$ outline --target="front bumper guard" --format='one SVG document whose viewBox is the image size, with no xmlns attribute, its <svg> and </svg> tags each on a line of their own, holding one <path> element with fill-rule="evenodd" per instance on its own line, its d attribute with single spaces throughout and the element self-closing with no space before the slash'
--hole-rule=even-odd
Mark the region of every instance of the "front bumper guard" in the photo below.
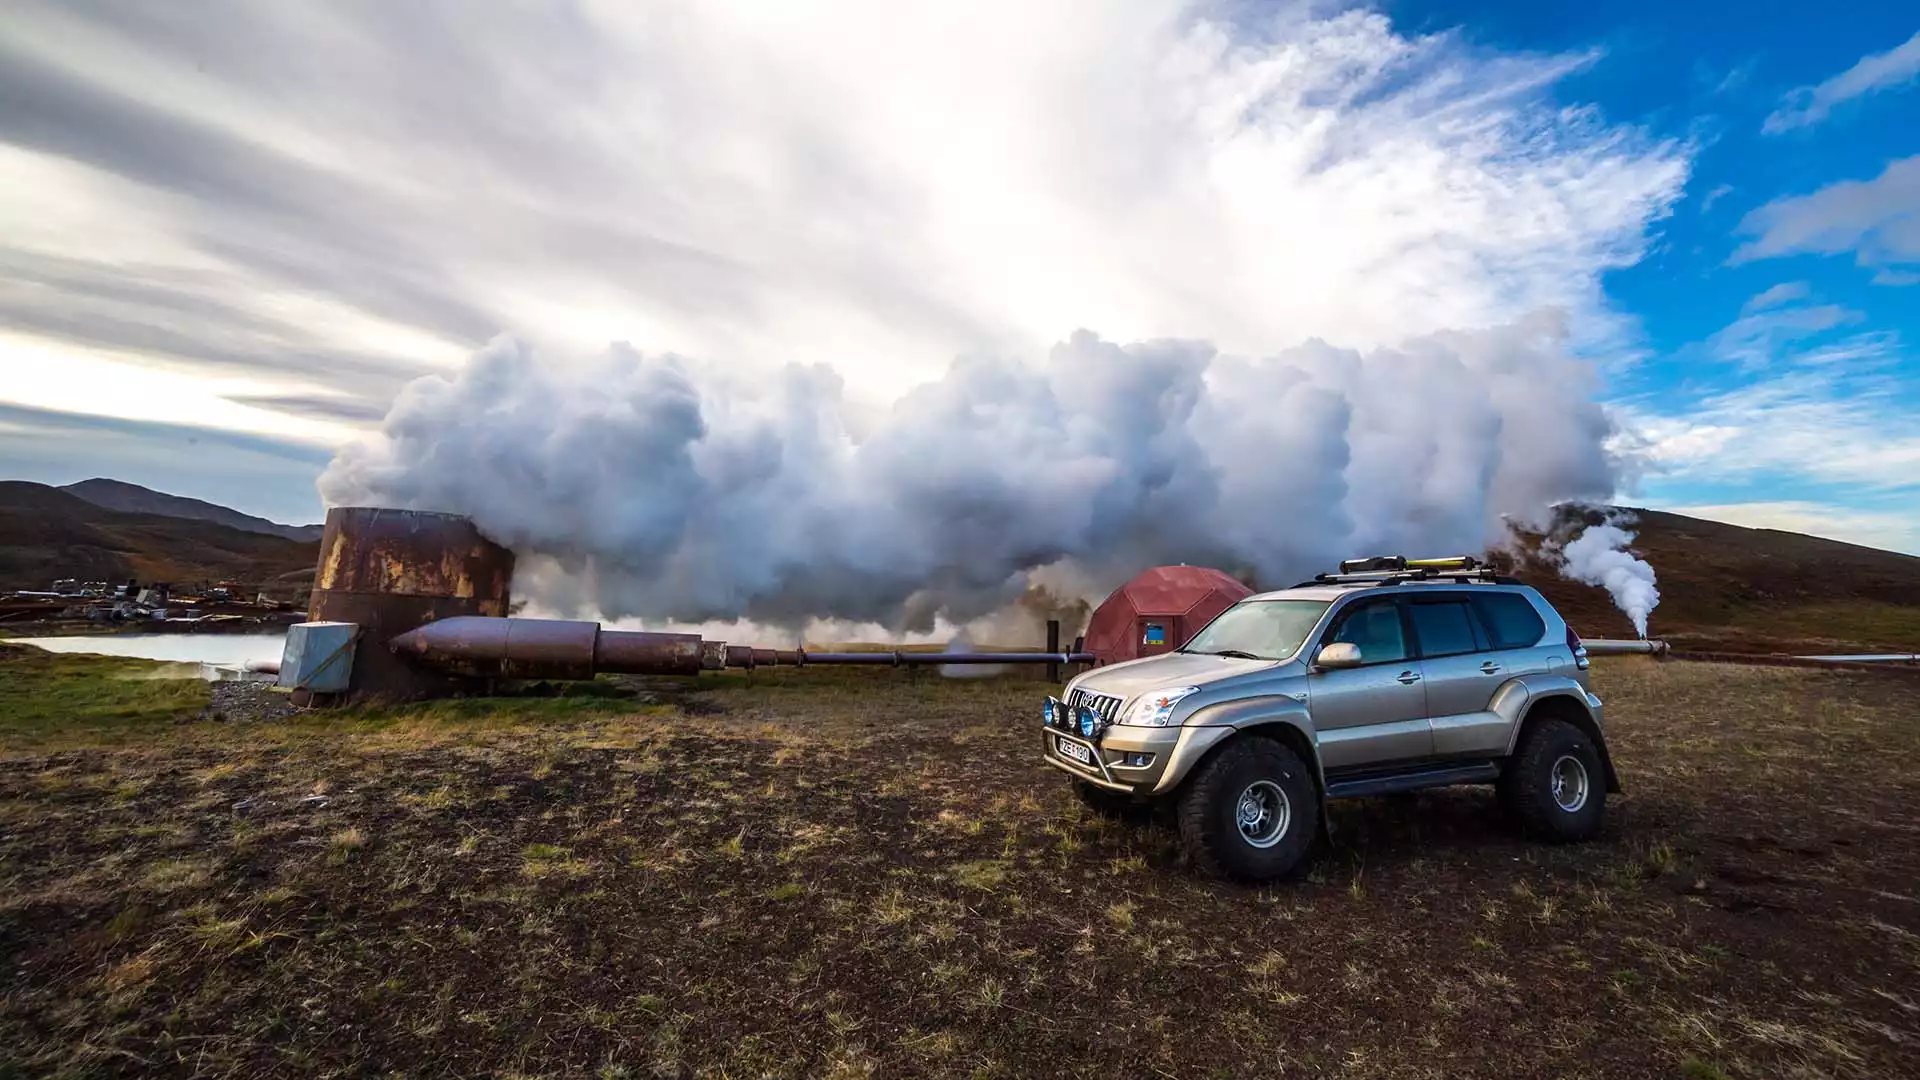
<svg viewBox="0 0 1920 1080">
<path fill-rule="evenodd" d="M 1091 738 L 1067 726 L 1074 714 L 1056 709 L 1057 702 L 1049 697 L 1047 715 L 1050 721 L 1042 725 L 1043 761 L 1077 779 L 1109 790 L 1142 796 L 1166 794 L 1212 746 L 1233 733 L 1232 727 L 1145 727 L 1103 724 Z M 1087 749 L 1093 762 L 1085 765 L 1058 752 L 1056 738 Z M 1133 753 L 1150 753 L 1150 762 L 1140 766 L 1128 766 L 1107 760 L 1109 750 L 1122 756 Z"/>
<path fill-rule="evenodd" d="M 1100 747 L 1096 743 L 1079 736 L 1048 727 L 1043 729 L 1046 737 L 1043 758 L 1045 762 L 1078 778 L 1111 790 L 1130 793 L 1137 791 L 1137 785 L 1116 779 Z M 1066 757 L 1059 752 L 1055 740 L 1063 740 L 1085 747 L 1089 751 L 1093 764 L 1091 769 L 1076 760 Z"/>
</svg>

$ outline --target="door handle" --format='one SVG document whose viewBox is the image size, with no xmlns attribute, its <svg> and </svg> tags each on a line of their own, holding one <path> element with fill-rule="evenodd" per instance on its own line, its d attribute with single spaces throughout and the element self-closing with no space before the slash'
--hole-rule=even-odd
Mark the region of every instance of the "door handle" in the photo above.
<svg viewBox="0 0 1920 1080">
<path fill-rule="evenodd" d="M 1497 673 L 1501 670 L 1501 666 L 1491 661 L 1486 661 L 1479 667 L 1483 674 L 1491 675 Z"/>
<path fill-rule="evenodd" d="M 1397 681 L 1404 685 L 1412 685 L 1420 680 L 1420 675 L 1410 670 L 1401 672 L 1397 677 Z"/>
</svg>

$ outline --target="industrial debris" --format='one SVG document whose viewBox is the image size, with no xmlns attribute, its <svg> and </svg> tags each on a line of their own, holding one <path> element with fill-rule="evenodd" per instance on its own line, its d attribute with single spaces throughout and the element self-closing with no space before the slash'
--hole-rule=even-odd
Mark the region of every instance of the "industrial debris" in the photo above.
<svg viewBox="0 0 1920 1080">
<path fill-rule="evenodd" d="M 244 586 L 230 581 L 192 583 L 176 588 L 172 582 L 121 582 L 85 581 L 69 578 L 55 581 L 49 590 L 22 590 L 0 597 L 0 621 L 13 626 L 32 623 L 84 621 L 95 624 L 162 623 L 165 630 L 232 629 L 274 622 L 289 623 L 299 617 L 293 602 L 273 599 L 258 591 L 248 600 Z"/>
</svg>

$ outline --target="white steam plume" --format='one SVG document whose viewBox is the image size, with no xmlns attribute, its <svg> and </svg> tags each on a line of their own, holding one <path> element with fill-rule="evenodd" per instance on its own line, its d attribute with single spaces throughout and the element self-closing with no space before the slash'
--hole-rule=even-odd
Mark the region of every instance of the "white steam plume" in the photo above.
<svg viewBox="0 0 1920 1080">
<path fill-rule="evenodd" d="M 1619 526 L 1633 523 L 1632 515 L 1611 515 L 1606 523 L 1586 526 L 1577 537 L 1558 549 L 1561 576 L 1587 584 L 1605 587 L 1616 606 L 1630 618 L 1640 638 L 1646 638 L 1648 618 L 1660 599 L 1654 570 L 1649 563 L 1630 554 L 1626 549 L 1636 535 Z"/>
<path fill-rule="evenodd" d="M 964 19 L 929 4 L 830 2 L 793 17 L 723 4 L 675 5 L 597 26 L 588 39 L 610 54 L 591 77 L 511 80 L 557 94 L 550 143 L 445 179 L 466 198 L 457 235 L 504 239 L 514 273 L 476 264 L 493 306 L 552 350 L 499 338 L 453 374 L 419 380 L 397 398 L 378 435 L 342 451 L 320 482 L 324 499 L 463 512 L 522 555 L 514 590 L 546 610 L 659 620 L 749 619 L 793 627 L 814 616 L 925 630 L 1002 610 L 1034 583 L 1086 597 L 1156 562 L 1209 564 L 1281 585 L 1354 554 L 1472 551 L 1556 499 L 1609 497 L 1616 478 L 1592 367 L 1574 355 L 1608 339 L 1601 274 L 1636 260 L 1686 178 L 1685 150 L 1551 98 L 1557 83 L 1594 56 L 1500 56 L 1453 35 L 1402 36 L 1382 14 L 1323 5 L 1221 5 L 1171 0 L 1055 6 L 1014 1 L 969 5 Z M 518 205 L 563 191 L 568 244 L 514 226 Z M 518 174 L 556 151 L 555 178 Z M 556 262 L 584 246 L 599 262 Z"/>
<path fill-rule="evenodd" d="M 1592 369 L 1563 351 L 1559 324 L 1542 320 L 1487 331 L 1435 335 L 1367 354 L 1313 342 L 1261 360 L 1220 356 L 1204 343 L 1163 341 L 1117 346 L 1082 330 L 1038 364 L 978 357 L 957 360 L 943 378 L 910 391 L 858 439 L 846 429 L 842 380 L 826 367 L 789 367 L 768 380 L 727 379 L 678 359 L 618 347 L 587 367 L 546 364 L 516 340 L 499 338 L 452 378 L 423 377 L 402 392 L 377 437 L 343 449 L 319 482 L 326 500 L 460 512 L 526 558 L 514 589 L 547 609 L 686 621 L 743 617 L 789 626 L 812 616 L 878 621 L 898 629 L 927 630 L 938 616 L 959 624 L 1014 602 L 1036 569 L 1067 562 L 1106 585 L 1156 562 L 1251 567 L 1263 581 L 1282 583 L 1357 553 L 1475 550 L 1504 532 L 1503 512 L 1532 514 L 1556 498 L 1610 494 L 1609 421 L 1592 399 Z"/>
</svg>

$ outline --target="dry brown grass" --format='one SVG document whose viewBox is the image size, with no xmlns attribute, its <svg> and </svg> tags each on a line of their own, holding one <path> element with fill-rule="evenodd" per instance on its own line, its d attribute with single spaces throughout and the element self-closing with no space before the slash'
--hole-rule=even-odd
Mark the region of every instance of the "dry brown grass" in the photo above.
<svg viewBox="0 0 1920 1080">
<path fill-rule="evenodd" d="M 1517 840 L 1480 789 L 1335 806 L 1337 842 L 1303 883 L 1262 890 L 1194 877 L 1167 829 L 1092 817 L 1033 755 L 1032 684 L 873 672 L 754 672 L 686 687 L 644 683 L 652 703 L 577 699 L 446 703 L 407 712 L 328 714 L 254 727 L 188 722 L 83 727 L 6 748 L 0 788 L 0 1075 L 263 1075 L 437 1072 L 557 1076 L 1247 1075 L 1728 1077 L 1901 1075 L 1920 1040 L 1920 790 L 1908 766 L 1920 748 L 1920 693 L 1898 678 L 1611 660 L 1595 670 L 1627 790 L 1598 843 L 1552 848 Z"/>
</svg>

